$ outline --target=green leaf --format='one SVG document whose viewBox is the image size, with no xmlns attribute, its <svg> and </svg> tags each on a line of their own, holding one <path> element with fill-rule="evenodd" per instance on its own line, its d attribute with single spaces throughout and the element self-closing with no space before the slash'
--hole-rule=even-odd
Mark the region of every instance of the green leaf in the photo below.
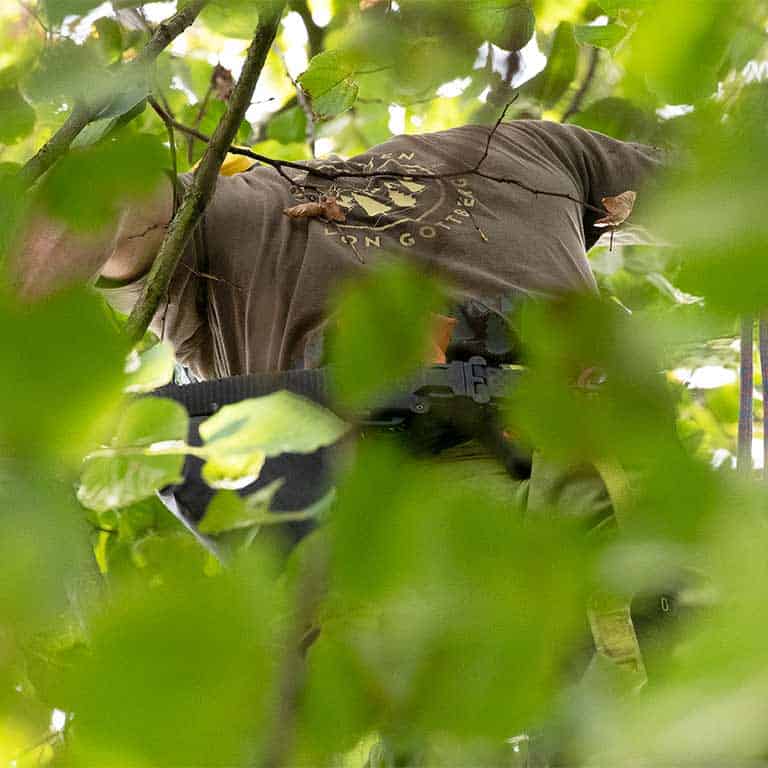
<svg viewBox="0 0 768 768">
<path fill-rule="evenodd" d="M 573 81 L 576 73 L 579 51 L 574 34 L 573 25 L 567 22 L 561 22 L 555 30 L 547 64 L 544 70 L 527 85 L 524 90 L 540 100 L 545 108 L 553 107 L 565 93 Z"/>
<path fill-rule="evenodd" d="M 111 222 L 125 200 L 136 200 L 148 195 L 157 187 L 163 177 L 163 169 L 167 162 L 167 151 L 158 137 L 142 134 L 121 133 L 93 146 L 73 150 L 54 167 L 41 184 L 40 197 L 50 214 L 65 221 L 72 229 L 82 232 L 96 230 Z"/>
<path fill-rule="evenodd" d="M 428 352 L 433 313 L 440 311 L 442 303 L 438 285 L 406 262 L 391 262 L 375 270 L 363 279 L 348 285 L 339 302 L 335 329 L 329 340 L 331 359 L 334 364 L 334 383 L 341 401 L 352 407 L 360 407 L 387 393 L 397 381 L 412 373 L 423 363 Z"/>
<path fill-rule="evenodd" d="M 307 117 L 302 107 L 296 106 L 275 115 L 269 122 L 267 126 L 267 138 L 285 144 L 302 142 L 306 141 Z"/>
<path fill-rule="evenodd" d="M 86 46 L 79 46 L 69 39 L 63 39 L 45 48 L 38 60 L 37 65 L 21 83 L 24 94 L 32 103 L 48 103 L 58 106 L 66 102 L 71 107 L 73 100 L 83 99 L 103 90 L 103 82 L 111 78 L 110 74 L 105 71 L 95 52 Z"/>
<path fill-rule="evenodd" d="M 93 25 L 98 37 L 99 45 L 107 62 L 112 63 L 120 59 L 123 51 L 123 35 L 122 28 L 118 22 L 111 18 L 103 17 L 95 21 Z"/>
<path fill-rule="evenodd" d="M 2 118 L 0 122 L 0 144 L 14 144 L 31 133 L 34 127 L 36 119 L 35 111 L 22 96 L 16 87 L 0 90 L 0 114 Z"/>
<path fill-rule="evenodd" d="M 575 38 L 580 44 L 593 46 L 610 49 L 616 46 L 625 37 L 628 32 L 627 28 L 619 24 L 611 23 L 602 26 L 588 25 L 577 25 L 574 29 Z"/>
<path fill-rule="evenodd" d="M 478 4 L 476 13 L 480 14 L 479 30 L 484 39 L 506 50 L 514 51 L 523 48 L 531 39 L 535 30 L 535 18 L 533 10 L 528 2 L 523 0 L 516 2 L 508 0 L 486 0 L 485 4 Z"/>
<path fill-rule="evenodd" d="M 309 68 L 299 77 L 298 82 L 311 101 L 314 115 L 320 120 L 332 117 L 350 108 L 356 100 L 359 87 L 353 76 L 356 71 L 356 67 L 351 59 L 344 51 L 330 50 L 319 54 L 310 61 Z"/>
<path fill-rule="evenodd" d="M 654 113 L 643 109 L 626 99 L 614 97 L 608 97 L 594 102 L 573 117 L 572 122 L 585 128 L 597 131 L 624 141 L 649 142 L 657 127 L 658 119 Z"/>
<path fill-rule="evenodd" d="M 262 523 L 276 493 L 284 483 L 284 479 L 278 479 L 244 498 L 230 490 L 219 491 L 210 502 L 206 510 L 205 515 L 198 525 L 198 529 L 201 533 L 214 535 L 227 531 L 251 527 Z"/>
<path fill-rule="evenodd" d="M 48 455 L 52 452 L 75 453 L 94 436 L 95 414 L 101 414 L 117 401 L 126 346 L 108 319 L 96 297 L 80 289 L 55 295 L 33 305 L 14 305 L 0 299 L 0 368 L 9 374 L 0 378 L 0 442 L 3 451 L 10 451 L 11 455 L 27 454 Z"/>
<path fill-rule="evenodd" d="M 180 482 L 188 427 L 188 417 L 184 407 L 174 401 L 160 398 L 143 398 L 131 404 L 125 411 L 119 423 L 110 449 L 95 452 L 86 457 L 77 494 L 79 500 L 86 508 L 98 511 L 128 506 L 151 496 L 158 490 L 172 483 Z M 153 445 L 171 443 L 169 448 L 177 452 L 172 455 L 152 455 Z"/>
<path fill-rule="evenodd" d="M 224 407 L 200 425 L 199 432 L 205 444 L 199 453 L 208 459 L 203 469 L 204 480 L 215 487 L 238 488 L 248 484 L 258 477 L 266 458 L 286 453 L 311 453 L 321 447 L 333 444 L 347 431 L 348 425 L 329 411 L 303 398 L 286 391 L 280 391 L 263 397 L 245 400 Z"/>
<path fill-rule="evenodd" d="M 59 26 L 66 16 L 81 16 L 85 15 L 100 4 L 99 0 L 44 0 L 43 4 L 47 18 L 52 25 Z"/>
<path fill-rule="evenodd" d="M 171 382 L 173 377 L 175 361 L 175 353 L 172 345 L 165 341 L 157 344 L 141 354 L 134 352 L 130 356 L 126 366 L 127 379 L 124 391 L 131 393 L 148 392 Z"/>
<path fill-rule="evenodd" d="M 717 91 L 720 67 L 727 53 L 730 41 L 738 22 L 737 3 L 731 11 L 720 3 L 682 3 L 678 4 L 656 3 L 641 17 L 633 34 L 632 44 L 623 63 L 627 71 L 643 79 L 646 86 L 667 104 L 688 104 L 711 95 Z M 663 47 L 658 44 L 660 40 L 664 41 Z"/>
<path fill-rule="evenodd" d="M 259 9 L 272 0 L 214 0 L 206 6 L 201 14 L 201 20 L 209 29 L 225 37 L 245 39 L 251 39 L 257 26 L 259 18 Z"/>
</svg>

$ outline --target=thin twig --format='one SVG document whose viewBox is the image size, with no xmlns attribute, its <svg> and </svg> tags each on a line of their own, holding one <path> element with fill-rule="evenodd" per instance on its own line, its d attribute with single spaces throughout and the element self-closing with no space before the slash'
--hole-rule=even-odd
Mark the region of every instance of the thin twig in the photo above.
<svg viewBox="0 0 768 768">
<path fill-rule="evenodd" d="M 753 329 L 754 321 L 752 315 L 745 315 L 741 320 L 740 343 L 740 388 L 737 457 L 737 468 L 744 473 L 750 473 L 752 469 L 753 402 L 753 384 L 754 380 L 753 363 Z"/>
<path fill-rule="evenodd" d="M 761 372 L 762 381 L 761 385 L 762 389 L 763 416 L 762 420 L 763 424 L 763 480 L 768 479 L 768 316 L 764 313 L 760 315 L 759 324 L 759 345 Z"/>
<path fill-rule="evenodd" d="M 215 69 L 213 69 L 210 82 L 199 108 L 192 126 L 194 129 L 198 129 L 206 113 L 210 99 L 213 93 L 215 86 Z M 188 134 L 187 151 L 187 158 L 190 165 L 193 161 L 194 153 L 194 141 L 196 137 L 192 133 Z"/>
<path fill-rule="evenodd" d="M 64 123 L 33 157 L 29 159 L 19 173 L 19 179 L 24 187 L 30 186 L 66 154 L 74 140 L 87 125 L 95 120 L 108 104 L 112 97 L 111 95 L 92 104 L 87 104 L 81 101 L 75 103 L 72 111 Z M 136 73 L 151 65 L 169 44 L 193 23 L 208 0 L 191 0 L 183 8 L 159 26 L 149 41 L 135 59 L 123 65 L 122 71 L 126 73 Z"/>
<path fill-rule="evenodd" d="M 493 138 L 512 104 L 513 104 L 517 97 L 516 96 L 506 104 L 494 125 L 489 133 L 483 153 L 471 172 L 478 171 L 487 158 L 488 156 Z"/>
<path fill-rule="evenodd" d="M 307 639 L 316 636 L 314 621 L 326 587 L 328 564 L 328 554 L 324 547 L 309 549 L 296 588 L 296 608 L 288 630 L 278 677 L 277 699 L 260 763 L 260 768 L 284 768 L 289 762 L 294 745 L 300 697 L 305 682 Z"/>
<path fill-rule="evenodd" d="M 583 101 L 589 90 L 596 73 L 599 60 L 599 48 L 593 47 L 590 54 L 590 60 L 588 70 L 581 85 L 561 118 L 561 122 L 565 123 L 570 117 L 578 112 L 581 108 Z"/>
<path fill-rule="evenodd" d="M 275 159 L 243 147 L 231 146 L 227 150 L 233 154 L 245 156 L 258 161 L 275 169 L 285 180 L 294 185 L 301 186 L 284 172 L 285 168 L 298 170 L 322 179 L 333 181 L 343 178 L 402 178 L 408 180 L 423 180 L 456 178 L 466 175 L 475 175 L 494 182 L 515 185 L 533 194 L 566 199 L 594 212 L 605 215 L 605 210 L 568 193 L 537 189 L 515 178 L 492 175 L 478 170 L 487 155 L 485 150 L 478 162 L 469 167 L 458 170 L 439 173 L 426 173 L 385 171 L 362 172 L 341 170 L 337 171 L 327 171 L 299 162 Z M 202 141 L 208 142 L 211 138 L 200 132 L 174 120 L 173 125 L 177 130 L 194 136 Z M 499 119 L 496 127 L 501 124 Z"/>
<path fill-rule="evenodd" d="M 312 158 L 316 158 L 315 142 L 316 138 L 315 133 L 315 125 L 314 114 L 303 89 L 299 83 L 295 80 L 291 74 L 284 54 L 277 44 L 274 47 L 275 52 L 280 59 L 287 75 L 295 90 L 298 103 L 305 115 L 306 119 L 306 124 L 305 137 L 311 153 Z"/>
<path fill-rule="evenodd" d="M 181 204 L 173 218 L 140 296 L 125 326 L 126 335 L 133 342 L 140 340 L 152 320 L 165 293 L 186 245 L 212 197 L 221 166 L 250 104 L 256 84 L 277 31 L 280 18 L 285 5 L 285 0 L 275 0 L 269 8 L 264 8 L 255 34 L 248 51 L 241 75 L 229 101 L 227 108 L 210 141 Z"/>
<path fill-rule="evenodd" d="M 49 35 L 50 31 L 47 25 L 43 21 L 36 8 L 33 7 L 24 0 L 16 0 L 17 3 L 31 18 L 35 20 L 45 33 L 46 37 Z"/>
</svg>

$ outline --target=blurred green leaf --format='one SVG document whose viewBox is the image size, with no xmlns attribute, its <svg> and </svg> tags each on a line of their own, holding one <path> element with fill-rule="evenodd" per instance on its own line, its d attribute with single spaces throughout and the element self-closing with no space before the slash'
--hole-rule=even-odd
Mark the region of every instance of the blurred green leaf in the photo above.
<svg viewBox="0 0 768 768">
<path fill-rule="evenodd" d="M 362 446 L 354 469 L 340 486 L 338 504 L 331 521 L 333 603 L 321 637 L 310 652 L 310 683 L 305 705 L 308 734 L 320 752 L 347 748 L 368 729 L 380 729 L 406 737 L 446 731 L 460 738 L 494 738 L 524 729 L 543 708 L 557 679 L 557 658 L 566 655 L 582 624 L 582 600 L 586 576 L 581 547 L 567 530 L 524 528 L 519 509 L 481 491 L 482 477 L 441 483 L 451 473 L 439 474 L 431 462 L 411 460 L 381 442 L 371 441 Z M 496 663 L 509 655 L 530 661 L 523 667 Z M 332 709 L 324 705 L 324 691 L 334 691 Z"/>
<path fill-rule="evenodd" d="M 113 19 L 106 17 L 95 20 L 93 25 L 98 37 L 100 47 L 107 63 L 112 63 L 121 59 L 123 48 L 123 33 L 122 28 L 118 22 Z"/>
<path fill-rule="evenodd" d="M 729 40 L 737 25 L 742 1 L 738 0 L 730 4 L 717 2 L 709 4 L 687 3 L 675 5 L 655 2 L 642 16 L 633 35 L 632 44 L 625 57 L 625 65 L 631 72 L 644 79 L 650 89 L 665 102 L 673 104 L 690 103 L 708 96 L 716 91 L 719 69 L 728 46 Z M 665 44 L 661 50 L 658 42 L 663 39 Z"/>
<path fill-rule="evenodd" d="M 125 340 L 118 336 L 95 297 L 80 289 L 56 295 L 36 304 L 19 306 L 0 299 L 0 323 L 4 329 L 0 341 L 0 365 L 8 374 L 0 378 L 0 395 L 5 405 L 0 416 L 0 445 L 12 455 L 27 454 L 45 455 L 52 452 L 72 457 L 92 438 L 98 417 L 116 403 L 119 389 L 126 346 Z"/>
<path fill-rule="evenodd" d="M 181 471 L 184 461 L 184 441 L 187 437 L 188 417 L 184 407 L 173 401 L 161 398 L 142 398 L 128 406 L 120 420 L 110 448 L 91 453 L 85 460 L 77 493 L 78 499 L 86 508 L 98 511 L 124 507 L 152 496 L 158 490 L 170 484 L 181 481 Z M 172 455 L 152 455 L 152 447 L 158 445 L 176 446 Z"/>
<path fill-rule="evenodd" d="M 77 712 L 78 728 L 69 745 L 68 760 L 72 765 L 116 764 L 115 755 L 131 765 L 239 765 L 253 759 L 254 751 L 264 737 L 266 709 L 271 691 L 275 644 L 279 636 L 279 591 L 274 589 L 268 567 L 249 567 L 211 579 L 178 564 L 173 567 L 160 570 L 169 587 L 148 590 L 139 583 L 124 585 L 117 600 L 89 618 L 89 653 L 60 672 L 60 705 Z M 216 700 L 214 709 L 203 703 Z"/>
<path fill-rule="evenodd" d="M 412 265 L 399 261 L 393 261 L 382 265 L 364 278 L 349 284 L 338 300 L 335 330 L 330 339 L 331 359 L 334 364 L 334 383 L 338 395 L 345 405 L 356 408 L 386 395 L 395 383 L 414 371 L 427 360 L 434 313 L 439 312 L 443 304 L 438 285 Z"/>
<path fill-rule="evenodd" d="M 657 120 L 655 116 L 626 99 L 613 97 L 606 97 L 592 103 L 573 117 L 572 122 L 583 127 L 626 141 L 649 142 L 657 126 Z"/>
<path fill-rule="evenodd" d="M 51 24 L 58 27 L 66 16 L 81 16 L 85 15 L 100 4 L 98 0 L 43 0 L 43 5 L 47 17 Z"/>
<path fill-rule="evenodd" d="M 275 494 L 284 483 L 283 479 L 279 479 L 243 498 L 233 491 L 225 490 L 217 492 L 207 507 L 205 515 L 198 525 L 198 530 L 202 533 L 215 535 L 227 531 L 250 527 L 261 524 L 269 510 L 270 506 Z"/>
<path fill-rule="evenodd" d="M 616 46 L 628 33 L 628 29 L 622 25 L 616 24 L 608 24 L 600 26 L 590 25 L 576 25 L 574 29 L 575 38 L 578 43 L 586 45 L 590 45 L 610 49 Z"/>
<path fill-rule="evenodd" d="M 535 17 L 529 2 L 524 0 L 485 0 L 485 3 L 472 3 L 468 8 L 468 14 L 470 23 L 474 21 L 482 38 L 506 50 L 518 50 L 524 47 L 531 39 L 535 30 Z"/>
<path fill-rule="evenodd" d="M 127 379 L 124 391 L 131 393 L 147 392 L 172 382 L 175 363 L 175 352 L 169 341 L 160 342 L 141 354 L 135 352 L 130 355 L 126 368 Z"/>
<path fill-rule="evenodd" d="M 3 117 L 0 127 L 0 144 L 13 144 L 28 135 L 33 130 L 35 123 L 35 112 L 22 96 L 17 88 L 0 90 L 0 113 Z"/>
<path fill-rule="evenodd" d="M 548 108 L 554 106 L 565 93 L 574 80 L 578 61 L 579 49 L 575 38 L 573 25 L 567 22 L 561 22 L 554 33 L 545 69 L 524 87 L 523 91 L 540 100 L 544 107 Z"/>
<path fill-rule="evenodd" d="M 144 134 L 121 133 L 104 142 L 72 151 L 47 174 L 41 185 L 39 194 L 42 202 L 53 216 L 63 220 L 74 230 L 82 232 L 101 228 L 113 220 L 122 203 L 149 195 L 161 181 L 167 160 L 167 151 L 158 138 Z"/>
<path fill-rule="evenodd" d="M 73 101 L 85 98 L 101 91 L 107 75 L 101 68 L 101 63 L 93 50 L 85 46 L 79 46 L 69 39 L 63 39 L 45 48 L 38 60 L 37 65 L 24 79 L 21 84 L 25 96 L 33 103 L 52 103 L 58 105 L 66 103 L 71 107 Z"/>
</svg>

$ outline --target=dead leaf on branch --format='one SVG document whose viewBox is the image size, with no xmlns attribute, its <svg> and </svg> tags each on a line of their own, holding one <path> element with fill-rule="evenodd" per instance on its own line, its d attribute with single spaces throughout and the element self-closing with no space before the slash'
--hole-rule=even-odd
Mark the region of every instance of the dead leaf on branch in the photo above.
<svg viewBox="0 0 768 768">
<path fill-rule="evenodd" d="M 234 89 L 235 83 L 232 72 L 219 64 L 214 67 L 211 79 L 211 86 L 216 98 L 222 101 L 228 102 Z"/>
<path fill-rule="evenodd" d="M 324 218 L 330 221 L 339 222 L 346 222 L 346 216 L 335 197 L 331 196 L 327 196 L 316 202 L 304 203 L 284 209 L 283 213 L 291 218 Z"/>
<path fill-rule="evenodd" d="M 390 0 L 359 0 L 359 11 L 364 12 L 377 6 L 385 4 L 390 2 Z"/>
<path fill-rule="evenodd" d="M 628 219 L 632 212 L 637 196 L 635 191 L 629 190 L 614 197 L 603 197 L 601 201 L 607 213 L 607 215 L 597 220 L 594 224 L 595 227 L 618 227 Z"/>
</svg>

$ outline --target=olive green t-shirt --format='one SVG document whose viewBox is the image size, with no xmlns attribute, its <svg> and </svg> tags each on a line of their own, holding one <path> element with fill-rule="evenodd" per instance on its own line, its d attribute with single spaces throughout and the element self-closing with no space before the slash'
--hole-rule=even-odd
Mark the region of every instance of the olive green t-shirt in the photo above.
<svg viewBox="0 0 768 768">
<path fill-rule="evenodd" d="M 317 365 L 317 341 L 327 317 L 329 298 L 344 280 L 393 255 L 410 259 L 462 297 L 496 301 L 520 294 L 548 296 L 576 291 L 595 291 L 595 282 L 585 253 L 602 232 L 593 226 L 598 214 L 583 205 L 600 206 L 601 198 L 637 189 L 663 164 L 661 150 L 621 141 L 574 126 L 535 120 L 519 120 L 499 125 L 484 156 L 491 129 L 485 126 L 467 126 L 429 134 L 397 137 L 349 160 L 331 158 L 308 163 L 308 172 L 287 169 L 292 185 L 273 168 L 259 165 L 232 177 L 220 176 L 212 201 L 173 278 L 167 298 L 155 317 L 153 329 L 175 344 L 178 358 L 203 378 Z M 289 218 L 282 211 L 319 192 L 335 196 L 347 220 L 330 223 L 319 218 Z M 143 280 L 103 292 L 123 312 L 136 300 Z M 364 174 L 332 180 L 311 175 L 311 167 L 332 174 L 342 171 Z"/>
</svg>

